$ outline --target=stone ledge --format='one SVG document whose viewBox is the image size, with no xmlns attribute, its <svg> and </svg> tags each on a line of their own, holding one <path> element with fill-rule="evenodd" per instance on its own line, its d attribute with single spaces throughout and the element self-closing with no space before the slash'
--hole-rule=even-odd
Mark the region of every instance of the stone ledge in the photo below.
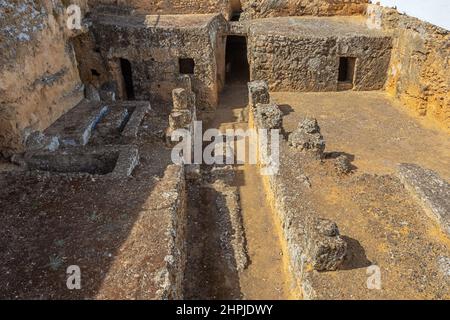
<svg viewBox="0 0 450 320">
<path fill-rule="evenodd" d="M 398 164 L 398 176 L 410 192 L 420 203 L 424 208 L 426 213 L 432 218 L 437 221 L 440 226 L 445 233 L 450 236 L 450 184 L 442 179 L 436 172 L 426 169 L 414 164 Z"/>
</svg>

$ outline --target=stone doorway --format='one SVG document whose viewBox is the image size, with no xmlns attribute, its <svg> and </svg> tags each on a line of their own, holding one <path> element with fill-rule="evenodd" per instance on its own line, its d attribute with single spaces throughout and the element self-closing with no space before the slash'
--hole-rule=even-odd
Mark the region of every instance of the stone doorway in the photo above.
<svg viewBox="0 0 450 320">
<path fill-rule="evenodd" d="M 226 48 L 226 84 L 246 84 L 250 80 L 249 71 L 249 66 L 247 54 L 247 40 L 245 36 L 231 35 L 227 37 Z"/>
</svg>

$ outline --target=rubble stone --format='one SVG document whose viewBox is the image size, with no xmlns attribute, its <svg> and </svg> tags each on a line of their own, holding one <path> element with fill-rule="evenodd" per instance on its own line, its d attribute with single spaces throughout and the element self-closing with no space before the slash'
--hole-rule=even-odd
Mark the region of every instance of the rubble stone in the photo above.
<svg viewBox="0 0 450 320">
<path fill-rule="evenodd" d="M 256 119 L 259 128 L 268 129 L 282 129 L 282 119 L 283 115 L 281 111 L 277 105 L 273 103 L 269 104 L 259 104 L 259 102 L 256 106 Z"/>
<path fill-rule="evenodd" d="M 351 172 L 352 170 L 352 165 L 350 159 L 345 155 L 341 155 L 335 159 L 335 167 L 338 173 L 343 174 L 347 174 Z"/>
<path fill-rule="evenodd" d="M 255 81 L 253 81 L 248 83 L 249 101 L 249 106 L 253 108 L 258 104 L 268 104 L 270 101 L 269 88 L 267 82 L 259 80 Z"/>
<path fill-rule="evenodd" d="M 43 150 L 52 152 L 57 150 L 58 149 L 60 145 L 58 137 L 54 136 L 47 136 L 43 133 L 39 131 L 33 131 L 27 138 L 26 143 L 26 147 L 27 151 L 32 151 Z"/>
<path fill-rule="evenodd" d="M 325 142 L 323 137 L 320 132 L 320 128 L 318 124 L 316 119 L 312 118 L 306 118 L 300 122 L 297 129 L 289 135 L 289 145 L 294 148 L 304 151 L 312 152 L 322 158 L 325 148 Z"/>
</svg>

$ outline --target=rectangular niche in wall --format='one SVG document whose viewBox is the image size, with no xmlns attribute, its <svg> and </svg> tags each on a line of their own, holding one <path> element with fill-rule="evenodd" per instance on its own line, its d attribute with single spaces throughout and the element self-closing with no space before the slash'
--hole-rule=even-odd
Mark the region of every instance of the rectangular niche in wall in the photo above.
<svg viewBox="0 0 450 320">
<path fill-rule="evenodd" d="M 180 58 L 179 61 L 179 70 L 180 74 L 194 74 L 195 64 L 194 60 L 191 58 Z"/>
<path fill-rule="evenodd" d="M 340 57 L 339 63 L 338 84 L 338 89 L 341 90 L 349 90 L 353 88 L 354 77 L 355 71 L 356 62 L 356 58 L 352 57 Z"/>
</svg>

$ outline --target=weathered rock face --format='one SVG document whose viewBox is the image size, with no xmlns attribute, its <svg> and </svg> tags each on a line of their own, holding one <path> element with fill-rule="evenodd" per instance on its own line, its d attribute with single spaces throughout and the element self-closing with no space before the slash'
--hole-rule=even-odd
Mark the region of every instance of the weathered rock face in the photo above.
<svg viewBox="0 0 450 320">
<path fill-rule="evenodd" d="M 270 98 L 268 85 L 265 81 L 257 80 L 248 83 L 249 101 L 249 106 L 253 108 L 258 104 L 267 104 L 270 102 Z"/>
<path fill-rule="evenodd" d="M 346 15 L 363 14 L 369 0 L 343 0 L 339 1 L 333 0 L 194 0 L 121 0 L 118 4 L 124 8 L 132 8 L 139 12 L 150 14 L 168 14 L 221 13 L 227 18 L 231 17 L 232 12 L 237 12 L 242 10 L 242 19 L 250 19 L 279 16 L 319 15 L 317 16 Z M 89 0 L 89 5 L 93 7 L 100 5 L 117 5 L 117 1 L 109 0 Z"/>
<path fill-rule="evenodd" d="M 400 164 L 398 167 L 398 176 L 407 188 L 425 209 L 425 212 L 433 219 L 438 222 L 443 231 L 450 236 L 450 184 L 444 180 L 434 171 L 426 169 L 414 164 Z"/>
<path fill-rule="evenodd" d="M 325 142 L 323 136 L 321 135 L 320 128 L 318 124 L 316 119 L 312 118 L 307 118 L 300 122 L 296 130 L 289 135 L 289 145 L 294 148 L 307 152 L 311 152 L 321 158 L 325 149 Z"/>
<path fill-rule="evenodd" d="M 231 4 L 234 0 L 171 0 L 123 0 L 119 2 L 119 6 L 126 8 L 132 8 L 138 12 L 149 14 L 197 14 L 222 13 L 227 18 L 231 8 Z M 111 0 L 88 0 L 89 5 L 93 7 L 103 5 L 117 5 L 117 1 Z"/>
<path fill-rule="evenodd" d="M 307 236 L 306 238 L 309 248 L 310 261 L 314 269 L 320 271 L 325 271 L 336 270 L 342 263 L 347 252 L 347 244 L 344 239 L 341 238 L 338 227 L 336 223 L 327 219 L 316 218 L 308 227 L 306 232 Z"/>
<path fill-rule="evenodd" d="M 170 146 L 173 142 L 172 137 L 173 132 L 179 129 L 184 129 L 189 130 L 193 135 L 194 133 L 193 122 L 196 121 L 196 104 L 195 95 L 192 91 L 190 82 L 188 82 L 184 88 L 177 88 L 173 90 L 172 95 L 173 104 L 171 113 L 169 115 L 169 126 L 166 131 L 166 141 Z"/>
<path fill-rule="evenodd" d="M 270 17 L 281 16 L 294 16 L 311 15 L 320 16 L 343 15 L 356 15 L 363 14 L 369 1 L 367 0 L 346 0 L 342 1 L 330 0 L 242 0 L 243 19 L 250 19 Z"/>
<path fill-rule="evenodd" d="M 62 114 L 81 100 L 83 96 L 83 90 L 78 73 L 76 60 L 69 39 L 72 34 L 66 27 L 66 19 L 65 8 L 60 0 L 55 1 L 45 0 L 36 1 L 26 0 L 15 1 L 5 0 L 0 2 L 0 148 L 4 155 L 8 156 L 12 153 L 23 149 L 24 139 L 29 132 L 46 128 Z M 74 1 L 83 8 L 85 7 L 84 1 Z"/>
<path fill-rule="evenodd" d="M 277 105 L 272 103 L 273 104 L 256 104 L 256 110 L 255 119 L 259 128 L 264 129 L 282 129 L 282 118 L 283 114 L 282 113 Z"/>
<path fill-rule="evenodd" d="M 341 155 L 335 159 L 335 165 L 336 171 L 340 174 L 347 174 L 351 172 L 353 168 L 350 160 L 348 156 L 344 154 L 342 155 Z"/>
<path fill-rule="evenodd" d="M 58 137 L 53 136 L 53 137 L 46 136 L 46 135 L 39 131 L 34 131 L 36 132 L 31 133 L 26 140 L 26 147 L 28 151 L 32 151 L 41 150 L 52 151 L 50 152 L 57 150 L 59 147 L 59 141 Z"/>
<path fill-rule="evenodd" d="M 339 87 L 341 57 L 354 60 L 354 69 L 348 73 L 350 85 L 355 90 L 378 90 L 383 88 L 386 80 L 391 51 L 391 38 L 382 32 L 370 30 L 364 25 L 360 19 L 350 17 L 330 18 L 275 18 L 258 20 L 250 22 L 248 28 L 249 57 L 251 72 L 251 79 L 262 79 L 267 81 L 271 90 L 280 91 L 336 91 Z"/>
<path fill-rule="evenodd" d="M 392 32 L 394 40 L 393 45 L 392 57 L 389 69 L 386 90 L 393 95 L 400 99 L 402 103 L 418 114 L 438 121 L 448 130 L 450 130 L 450 95 L 448 94 L 450 86 L 450 67 L 449 63 L 450 49 L 450 36 L 449 31 L 408 16 L 399 14 L 396 10 L 385 8 L 375 5 L 370 5 L 368 12 L 368 24 L 373 28 L 380 28 Z"/>
</svg>

